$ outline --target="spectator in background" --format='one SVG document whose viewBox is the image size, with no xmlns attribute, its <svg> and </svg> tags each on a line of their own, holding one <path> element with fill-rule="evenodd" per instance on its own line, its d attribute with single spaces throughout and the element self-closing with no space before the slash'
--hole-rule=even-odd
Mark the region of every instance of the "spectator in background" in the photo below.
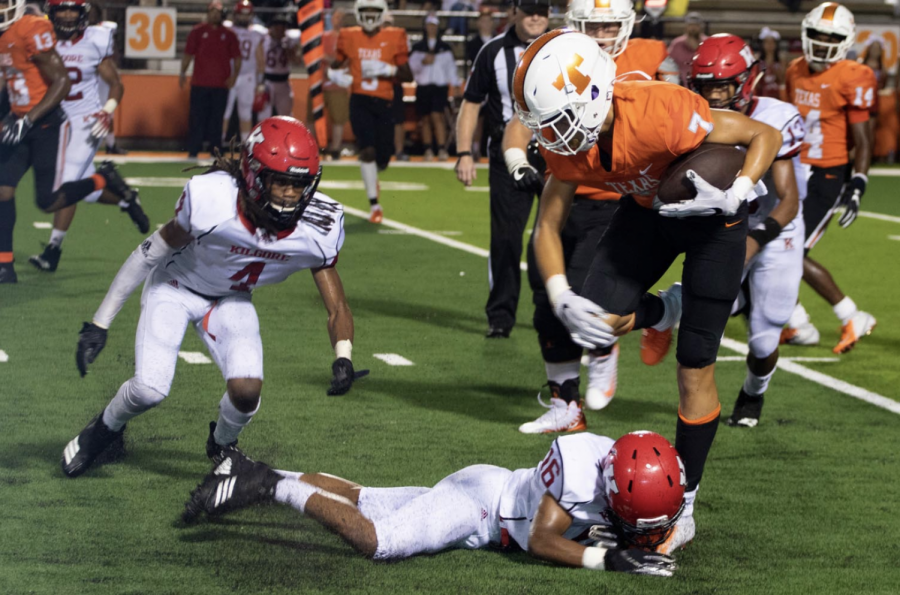
<svg viewBox="0 0 900 595">
<path fill-rule="evenodd" d="M 234 84 L 242 62 L 238 40 L 234 32 L 223 26 L 224 9 L 220 0 L 209 2 L 206 22 L 197 25 L 190 31 L 182 60 L 179 85 L 182 89 L 186 82 L 186 74 L 189 66 L 194 60 L 194 69 L 191 82 L 188 148 L 189 157 L 196 158 L 203 146 L 204 141 L 208 141 L 210 151 L 221 148 L 223 121 L 229 90 Z"/>
<path fill-rule="evenodd" d="M 760 57 L 763 67 L 763 77 L 757 87 L 756 92 L 758 96 L 773 98 L 786 101 L 785 74 L 785 66 L 780 57 L 779 44 L 781 37 L 778 31 L 773 30 L 768 27 L 763 27 L 758 36 L 761 50 Z"/>
<path fill-rule="evenodd" d="M 263 42 L 263 50 L 265 62 L 264 72 L 265 90 L 268 95 L 269 100 L 259 114 L 260 120 L 276 115 L 292 116 L 294 99 L 293 90 L 290 84 L 290 73 L 293 65 L 302 63 L 301 47 L 299 38 L 299 34 L 288 35 L 288 28 L 292 25 L 293 16 L 286 13 L 278 13 L 271 18 L 268 33 Z"/>
<path fill-rule="evenodd" d="M 704 21 L 699 12 L 688 12 L 684 18 L 684 34 L 673 39 L 668 48 L 669 56 L 675 61 L 679 68 L 680 80 L 682 85 L 687 86 L 690 78 L 692 58 L 700 44 L 707 36 L 703 33 Z"/>
<path fill-rule="evenodd" d="M 886 55 L 884 50 L 885 40 L 881 35 L 872 34 L 865 40 L 863 50 L 856 61 L 867 66 L 874 72 L 876 80 L 876 93 L 870 109 L 870 116 L 868 124 L 873 141 L 873 157 L 879 161 L 894 162 L 896 155 L 898 130 L 897 103 L 895 95 L 891 93 L 881 94 L 888 81 L 888 71 L 885 63 Z"/>
<path fill-rule="evenodd" d="M 494 35 L 494 30 L 493 9 L 487 6 L 481 6 L 479 10 L 479 15 L 475 22 L 476 32 L 470 35 L 466 43 L 466 65 L 469 69 L 474 62 L 481 47 L 489 41 Z"/>
<path fill-rule="evenodd" d="M 331 136 L 329 146 L 329 154 L 334 161 L 340 158 L 345 125 L 349 120 L 349 87 L 352 83 L 352 77 L 345 68 L 342 74 L 330 73 L 323 84 L 323 95 L 325 107 L 331 122 Z M 343 25 L 346 12 L 341 9 L 335 9 L 331 15 L 331 30 L 325 32 L 323 36 L 323 48 L 326 64 L 333 64 L 336 60 L 336 51 L 339 32 Z"/>
<path fill-rule="evenodd" d="M 445 161 L 449 158 L 446 146 L 448 127 L 445 113 L 448 106 L 448 97 L 451 85 L 456 92 L 460 84 L 452 49 L 447 43 L 441 40 L 440 21 L 436 15 L 431 14 L 426 17 L 423 38 L 412 46 L 409 63 L 417 85 L 416 94 L 416 113 L 420 120 L 422 139 L 425 149 L 424 157 L 426 161 L 434 160 L 433 142 L 436 141 L 439 161 Z"/>
</svg>

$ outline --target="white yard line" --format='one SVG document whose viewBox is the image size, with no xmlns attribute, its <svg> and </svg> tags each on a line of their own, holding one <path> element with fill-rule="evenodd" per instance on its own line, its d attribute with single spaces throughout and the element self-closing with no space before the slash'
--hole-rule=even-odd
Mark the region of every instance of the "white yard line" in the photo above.
<svg viewBox="0 0 900 595">
<path fill-rule="evenodd" d="M 900 217 L 888 215 L 880 213 L 864 211 L 861 211 L 857 214 L 861 217 L 896 223 L 900 223 Z"/>
<path fill-rule="evenodd" d="M 7 353 L 3 350 L 0 350 L 0 363 L 5 363 L 9 361 L 9 357 Z"/>
<path fill-rule="evenodd" d="M 374 358 L 378 359 L 391 366 L 414 366 L 413 362 L 398 354 L 388 353 L 384 354 L 373 354 Z"/>
<path fill-rule="evenodd" d="M 199 352 L 178 351 L 178 357 L 189 364 L 201 365 L 214 363 L 203 353 Z"/>
<path fill-rule="evenodd" d="M 900 241 L 900 235 L 889 235 L 888 238 L 889 240 Z"/>
<path fill-rule="evenodd" d="M 789 361 L 785 358 L 779 362 L 778 366 L 786 372 L 797 375 L 803 378 L 833 390 L 864 401 L 900 415 L 900 403 L 873 392 L 813 370 L 793 361 Z M 477 256 L 488 257 L 489 253 L 487 250 L 425 231 L 393 220 L 384 219 L 382 225 L 395 229 L 402 229 L 411 235 L 415 235 Z M 725 337 L 720 345 L 745 356 L 749 351 L 747 344 Z M 365 219 L 369 217 L 368 213 L 360 210 L 345 206 L 344 211 L 351 215 Z M 524 271 L 525 264 L 521 263 Z"/>
<path fill-rule="evenodd" d="M 52 229 L 52 223 L 50 222 L 36 221 L 38 222 L 33 222 L 33 227 L 37 229 Z"/>
</svg>

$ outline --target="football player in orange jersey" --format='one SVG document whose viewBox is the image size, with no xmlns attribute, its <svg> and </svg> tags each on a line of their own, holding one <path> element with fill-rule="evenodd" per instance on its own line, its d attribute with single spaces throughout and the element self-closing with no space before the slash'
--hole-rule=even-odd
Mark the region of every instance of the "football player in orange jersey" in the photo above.
<svg viewBox="0 0 900 595">
<path fill-rule="evenodd" d="M 393 154 L 394 127 L 391 108 L 394 98 L 393 81 L 412 82 L 413 76 L 408 64 L 408 45 L 405 29 L 383 25 L 388 8 L 385 0 L 356 0 L 355 13 L 360 26 L 341 28 L 337 43 L 336 60 L 329 72 L 331 76 L 346 65 L 352 77 L 350 104 L 350 121 L 358 148 L 362 178 L 370 205 L 370 222 L 379 224 L 384 216 L 379 202 L 378 171 L 386 169 Z"/>
<path fill-rule="evenodd" d="M 44 212 L 53 212 L 76 203 L 95 191 L 108 187 L 120 196 L 124 196 L 127 186 L 112 166 L 98 168 L 98 173 L 89 178 L 59 185 L 68 135 L 68 124 L 60 103 L 69 94 L 71 83 L 65 65 L 54 48 L 56 40 L 52 24 L 47 18 L 25 14 L 25 0 L 0 0 L 0 65 L 6 84 L 11 110 L 0 125 L 0 283 L 14 283 L 18 280 L 13 265 L 13 232 L 16 216 L 14 197 L 17 185 L 30 167 L 34 168 L 36 204 Z"/>
<path fill-rule="evenodd" d="M 667 350 L 672 327 L 680 321 L 677 349 L 677 381 L 680 399 L 676 431 L 676 448 L 684 460 L 687 484 L 685 512 L 672 535 L 658 550 L 666 554 L 694 539 L 693 504 L 706 460 L 718 427 L 720 408 L 714 373 L 719 343 L 741 283 L 748 228 L 746 199 L 765 190 L 757 183 L 771 165 L 782 143 L 781 132 L 736 112 L 710 109 L 705 99 L 677 85 L 653 81 L 615 82 L 616 64 L 591 38 L 573 31 L 556 30 L 539 37 L 522 56 L 515 74 L 513 88 L 519 118 L 538 136 L 550 175 L 542 194 L 534 241 L 535 257 L 553 309 L 575 343 L 587 349 L 612 346 L 620 335 L 634 329 L 652 329 L 666 341 L 648 341 L 661 353 Z M 580 295 L 574 293 L 567 278 L 561 234 L 579 184 L 611 190 L 623 195 L 607 229 L 597 247 Z M 694 150 L 706 142 L 748 147 L 740 174 L 729 189 L 719 190 L 690 169 L 686 174 L 697 190 L 696 199 L 664 205 L 656 197 L 659 181 L 675 158 Z M 683 286 L 676 286 L 664 298 L 647 293 L 680 255 L 684 254 Z"/>
<path fill-rule="evenodd" d="M 519 430 L 525 433 L 540 433 L 583 430 L 585 426 L 578 387 L 583 349 L 572 341 L 567 330 L 554 315 L 534 260 L 532 240 L 528 247 L 528 276 L 535 306 L 534 321 L 551 391 L 550 409 L 534 421 L 522 424 Z M 629 40 L 635 20 L 635 12 L 631 0 L 572 0 L 567 15 L 568 26 L 593 38 L 615 61 L 619 80 L 662 80 L 679 84 L 678 67 L 669 57 L 664 43 L 656 40 L 642 39 Z M 562 232 L 567 276 L 575 291 L 580 291 L 596 246 L 618 206 L 619 193 L 603 189 L 578 186 L 570 215 Z M 599 410 L 607 406 L 615 395 L 617 380 L 618 345 L 588 351 L 588 384 L 585 394 L 585 403 L 589 409 Z M 536 188 L 539 194 L 544 179 L 527 160 L 525 152 L 533 133 L 514 117 L 507 126 L 503 141 L 504 157 L 514 181 L 521 190 Z"/>
<path fill-rule="evenodd" d="M 840 339 L 833 351 L 839 354 L 851 350 L 860 338 L 872 332 L 877 322 L 873 315 L 859 310 L 853 300 L 843 293 L 825 267 L 808 257 L 808 253 L 823 235 L 837 207 L 843 206 L 845 210 L 838 223 L 845 229 L 855 221 L 867 183 L 867 173 L 871 162 L 872 136 L 868 126 L 869 114 L 877 93 L 875 75 L 869 67 L 845 58 L 855 39 L 855 23 L 852 13 L 839 3 L 827 2 L 813 9 L 803 20 L 801 31 L 804 56 L 793 61 L 786 72 L 788 98 L 798 109 L 806 122 L 807 133 L 800 159 L 809 170 L 807 198 L 804 205 L 807 256 L 804 262 L 804 280 L 831 305 L 842 326 Z M 819 334 L 802 305 L 798 303 L 782 335 L 782 342 L 804 345 L 818 344 Z M 849 148 L 856 148 L 852 165 L 853 173 L 849 180 Z"/>
</svg>

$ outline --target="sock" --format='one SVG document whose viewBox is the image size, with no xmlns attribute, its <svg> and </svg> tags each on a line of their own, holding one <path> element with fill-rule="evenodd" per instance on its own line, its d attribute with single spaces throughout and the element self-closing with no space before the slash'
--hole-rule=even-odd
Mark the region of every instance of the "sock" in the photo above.
<svg viewBox="0 0 900 595">
<path fill-rule="evenodd" d="M 579 359 L 574 361 L 558 363 L 544 362 L 548 380 L 556 383 L 562 386 L 566 380 L 575 379 L 579 378 L 581 364 Z"/>
<path fill-rule="evenodd" d="M 287 479 L 292 480 L 298 480 L 305 473 L 299 472 L 294 472 L 283 470 L 274 469 L 274 471 L 282 476 Z"/>
<path fill-rule="evenodd" d="M 697 494 L 699 488 L 695 487 L 692 491 L 686 491 L 684 495 L 685 502 L 685 506 L 682 517 L 692 516 L 693 512 L 694 504 Z"/>
<path fill-rule="evenodd" d="M 104 411 L 103 416 L 103 422 L 111 431 L 118 431 L 130 420 L 160 403 L 166 397 L 152 388 L 143 385 L 133 378 L 125 382 L 119 389 Z"/>
<path fill-rule="evenodd" d="M 226 391 L 221 400 L 219 406 L 220 413 L 214 435 L 215 442 L 221 446 L 231 444 L 235 442 L 243 428 L 251 422 L 253 415 L 259 410 L 259 403 L 255 410 L 249 413 L 245 413 L 240 411 L 235 407 Z"/>
<path fill-rule="evenodd" d="M 840 320 L 843 325 L 846 325 L 854 315 L 858 312 L 858 308 L 851 298 L 845 296 L 842 300 L 833 306 L 833 310 L 835 314 Z"/>
<path fill-rule="evenodd" d="M 370 198 L 369 201 L 371 210 L 381 210 L 381 206 L 379 205 L 378 200 L 377 198 Z"/>
<path fill-rule="evenodd" d="M 794 308 L 787 324 L 791 328 L 797 328 L 804 324 L 809 323 L 810 319 L 804 307 L 798 302 Z"/>
<path fill-rule="evenodd" d="M 564 382 L 558 385 L 558 397 L 567 403 L 580 400 L 580 391 L 579 393 L 580 378 L 576 376 L 575 378 L 570 378 Z M 551 380 L 551 390 L 553 385 L 558 384 Z"/>
<path fill-rule="evenodd" d="M 360 165 L 361 173 L 366 193 L 371 204 L 377 204 L 379 192 L 378 191 L 378 183 L 377 164 L 374 162 L 361 162 Z"/>
<path fill-rule="evenodd" d="M 659 296 L 648 293 L 644 293 L 635 312 L 635 322 L 633 328 L 638 329 L 649 328 L 659 323 L 663 320 L 665 312 L 665 306 L 663 301 Z"/>
<path fill-rule="evenodd" d="M 305 482 L 291 479 L 286 479 L 281 481 L 276 485 L 275 494 L 275 501 L 280 503 L 287 504 L 302 513 L 305 513 L 305 507 L 307 502 L 310 497 L 318 492 L 317 488 Z"/>
<path fill-rule="evenodd" d="M 8 201 L 0 201 L 0 264 L 13 263 L 13 231 L 16 219 L 16 213 L 15 198 Z"/>
<path fill-rule="evenodd" d="M 54 228 L 51 232 L 49 244 L 56 247 L 60 247 L 66 235 L 67 231 L 59 230 Z"/>
<path fill-rule="evenodd" d="M 687 482 L 686 491 L 692 491 L 696 489 L 702 477 L 706 460 L 717 432 L 721 407 L 717 406 L 713 412 L 702 418 L 695 420 L 686 420 L 679 411 L 676 429 L 676 440 L 675 447 L 681 457 L 684 464 Z"/>
<path fill-rule="evenodd" d="M 775 372 L 775 368 L 771 372 L 764 376 L 758 376 L 754 374 L 748 369 L 746 377 L 743 386 L 743 390 L 747 395 L 754 396 L 759 396 L 764 394 L 768 387 L 769 383 Z"/>
</svg>

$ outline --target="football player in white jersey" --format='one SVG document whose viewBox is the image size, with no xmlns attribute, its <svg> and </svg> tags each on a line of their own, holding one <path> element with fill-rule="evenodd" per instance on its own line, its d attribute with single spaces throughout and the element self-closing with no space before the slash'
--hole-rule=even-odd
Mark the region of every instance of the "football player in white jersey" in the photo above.
<svg viewBox="0 0 900 595">
<path fill-rule="evenodd" d="M 299 40 L 287 34 L 287 30 L 291 23 L 290 16 L 282 13 L 275 16 L 269 26 L 269 31 L 264 41 L 264 52 L 265 66 L 264 70 L 265 90 L 268 95 L 268 101 L 259 114 L 260 118 L 270 117 L 273 112 L 273 108 L 278 115 L 292 115 L 294 95 L 290 83 L 290 76 L 292 65 L 302 63 Z"/>
<path fill-rule="evenodd" d="M 63 61 L 72 83 L 70 91 L 61 104 L 70 123 L 69 133 L 64 157 L 61 182 L 73 182 L 95 175 L 93 160 L 101 141 L 107 136 L 112 120 L 112 115 L 125 92 L 113 59 L 113 38 L 110 29 L 87 25 L 89 8 L 85 0 L 48 0 L 47 9 L 58 39 L 56 49 Z M 141 233 L 147 233 L 150 225 L 136 192 L 122 182 L 115 188 L 108 186 L 102 190 L 93 191 L 83 201 L 117 206 L 129 215 Z M 61 245 L 75 216 L 76 204 L 55 212 L 49 241 L 42 254 L 30 256 L 29 262 L 43 272 L 53 272 L 57 269 L 61 254 Z M 109 97 L 101 107 L 98 89 L 101 79 L 109 86 Z M 101 167 L 111 169 L 113 164 L 106 162 Z"/>
<path fill-rule="evenodd" d="M 803 271 L 804 224 L 802 202 L 806 195 L 807 186 L 799 156 L 805 133 L 804 122 L 797 108 L 788 103 L 770 98 L 754 97 L 753 88 L 760 78 L 760 67 L 751 49 L 736 35 L 718 34 L 703 40 L 692 60 L 691 87 L 706 99 L 712 108 L 732 109 L 780 130 L 783 137 L 783 144 L 765 179 L 769 193 L 757 198 L 750 215 L 743 289 L 734 310 L 747 312 L 749 353 L 747 357 L 747 374 L 731 416 L 727 421 L 729 426 L 755 427 L 758 423 L 765 393 L 776 368 L 780 335 L 792 312 L 797 299 Z"/>
<path fill-rule="evenodd" d="M 263 376 L 259 322 L 250 295 L 256 287 L 278 283 L 297 271 L 310 270 L 328 312 L 328 331 L 336 356 L 329 395 L 340 395 L 349 391 L 354 380 L 368 371 L 355 373 L 351 361 L 354 322 L 335 266 L 344 238 L 342 205 L 316 191 L 321 174 L 317 144 L 303 124 L 285 116 L 261 121 L 243 145 L 240 161 L 222 157 L 208 173 L 191 178 L 178 201 L 174 218 L 144 241 L 124 263 L 92 321 L 83 325 L 79 338 L 76 360 L 82 376 L 106 344 L 107 329 L 131 293 L 144 282 L 136 341 L 135 375 L 123 384 L 105 410 L 65 447 L 61 463 L 65 475 L 75 477 L 87 470 L 100 453 L 123 435 L 126 422 L 162 402 L 169 393 L 184 332 L 192 324 L 226 379 L 227 390 L 219 403 L 218 423 L 211 422 L 206 454 L 216 462 L 237 443 L 237 437 L 259 408 Z"/>
<path fill-rule="evenodd" d="M 666 439 L 652 432 L 634 432 L 616 440 L 588 433 L 561 436 L 554 441 L 548 454 L 537 467 L 513 471 L 490 465 L 472 465 L 448 476 L 432 487 L 368 488 L 328 474 L 278 471 L 233 452 L 191 494 L 182 519 L 194 522 L 203 512 L 215 517 L 253 504 L 273 501 L 286 504 L 336 532 L 357 551 L 375 560 L 394 560 L 451 549 L 479 549 L 489 546 L 518 546 L 538 558 L 561 565 L 671 577 L 676 566 L 669 554 L 676 548 L 677 521 L 685 509 L 685 475 L 680 456 Z"/>
<path fill-rule="evenodd" d="M 265 66 L 265 56 L 263 46 L 265 35 L 257 29 L 251 26 L 254 14 L 253 4 L 248 0 L 240 0 L 234 8 L 232 30 L 237 36 L 241 53 L 241 68 L 234 85 L 229 91 L 223 123 L 223 134 L 227 134 L 228 127 L 233 111 L 237 107 L 241 143 L 245 141 L 251 129 L 252 123 L 252 110 L 257 87 L 262 84 L 262 76 Z M 223 146 L 227 146 L 226 139 L 223 138 Z"/>
</svg>

